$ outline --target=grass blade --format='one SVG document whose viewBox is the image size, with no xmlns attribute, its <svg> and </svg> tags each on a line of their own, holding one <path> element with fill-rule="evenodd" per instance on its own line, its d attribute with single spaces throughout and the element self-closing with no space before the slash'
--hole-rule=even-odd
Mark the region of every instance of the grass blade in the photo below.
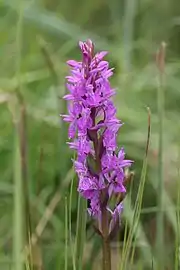
<svg viewBox="0 0 180 270">
<path fill-rule="evenodd" d="M 159 210 L 157 213 L 157 235 L 156 244 L 158 257 L 158 265 L 159 269 L 163 269 L 164 254 L 163 249 L 164 251 L 164 223 L 163 202 L 163 191 L 164 187 L 163 178 L 163 129 L 164 107 L 164 91 L 163 86 L 164 82 L 163 82 L 165 62 L 165 43 L 162 43 L 160 47 L 159 51 L 157 54 L 157 60 L 156 58 L 157 65 L 159 72 L 159 77 L 158 98 L 158 104 L 159 126 L 159 143 L 158 172 L 158 190 L 157 188 L 158 204 Z"/>
<path fill-rule="evenodd" d="M 27 7 L 24 12 L 24 18 L 31 23 L 36 25 L 40 28 L 43 29 L 48 32 L 53 33 L 54 33 L 61 36 L 63 35 L 68 37 L 75 41 L 74 43 L 75 45 L 78 40 L 85 40 L 89 37 L 96 42 L 96 47 L 100 49 L 104 48 L 108 49 L 114 47 L 108 41 L 104 39 L 104 40 L 97 35 L 88 31 L 86 31 L 79 26 L 71 23 L 61 18 L 59 18 L 52 13 L 42 9 L 32 7 L 28 4 Z M 13 10 L 17 12 L 17 7 L 11 0 L 7 0 L 4 4 Z"/>
<path fill-rule="evenodd" d="M 71 182 L 70 190 L 69 201 L 69 234 L 70 246 L 72 258 L 73 266 L 73 270 L 77 270 L 76 269 L 75 254 L 74 245 L 72 237 L 71 221 L 71 216 L 72 200 L 73 191 L 74 177 Z"/>
<path fill-rule="evenodd" d="M 67 197 L 65 197 L 65 263 L 64 270 L 68 270 L 68 210 Z"/>
<path fill-rule="evenodd" d="M 23 248 L 23 214 L 22 193 L 22 180 L 21 165 L 20 148 L 20 144 L 18 130 L 17 128 L 15 135 L 15 146 L 14 167 L 14 240 L 13 246 L 14 266 L 14 270 L 23 270 L 22 252 Z"/>
<path fill-rule="evenodd" d="M 14 168 L 14 232 L 13 245 L 14 267 L 15 270 L 23 270 L 23 266 L 24 266 L 22 258 L 22 253 L 24 245 L 23 219 L 24 215 L 24 211 L 23 204 L 24 200 L 23 195 L 22 170 L 21 155 L 21 145 L 19 133 L 19 110 L 17 105 L 14 112 L 15 132 L 15 145 Z M 21 91 L 21 82 L 20 78 L 21 68 L 21 60 L 22 38 L 22 34 L 23 12 L 23 0 L 19 0 L 17 3 L 19 8 L 18 13 L 18 17 L 16 33 L 16 54 L 17 52 L 16 61 L 16 74 L 18 82 L 19 92 Z"/>
<path fill-rule="evenodd" d="M 134 28 L 134 21 L 136 13 L 136 0 L 126 0 L 125 4 L 125 8 L 124 25 L 124 36 L 123 40 L 124 50 L 123 56 L 124 54 L 124 71 L 125 73 L 130 71 L 131 69 L 131 53 L 133 40 Z"/>
<path fill-rule="evenodd" d="M 177 199 L 176 208 L 177 206 L 176 213 L 177 230 L 177 231 L 175 235 L 176 237 L 175 242 L 176 240 L 175 247 L 175 265 L 174 269 L 177 270 L 179 269 L 179 254 L 180 238 L 180 212 L 179 208 L 180 202 L 180 183 L 179 179 L 180 175 L 180 169 L 178 166 L 178 176 L 177 183 L 178 181 L 177 188 Z M 180 152 L 179 150 L 178 160 L 178 164 L 179 164 L 180 158 Z"/>
<path fill-rule="evenodd" d="M 86 229 L 87 209 L 87 201 L 79 195 L 78 196 L 78 205 L 77 216 L 76 235 L 76 242 L 75 251 L 77 268 L 79 270 L 83 269 L 82 268 L 82 264 L 84 245 L 85 241 Z"/>
<path fill-rule="evenodd" d="M 126 265 L 130 252 L 133 238 L 134 234 L 137 238 L 137 233 L 140 215 L 142 202 L 144 188 L 145 184 L 147 167 L 148 152 L 150 140 L 150 132 L 151 124 L 150 111 L 148 107 L 148 130 L 146 147 L 145 156 L 143 162 L 143 164 L 141 176 L 139 184 L 138 192 L 137 197 L 134 208 L 134 212 L 133 216 L 132 225 L 130 228 L 130 231 L 127 240 L 124 253 L 124 257 L 122 259 L 122 267 L 124 267 L 124 265 L 126 269 Z M 135 247 L 134 245 L 132 252 L 132 259 L 133 259 Z"/>
<path fill-rule="evenodd" d="M 139 222 L 136 228 L 136 230 L 134 229 L 132 233 L 136 237 L 136 241 L 133 246 L 133 248 L 139 247 L 138 248 L 140 251 L 143 258 L 144 263 L 147 267 L 151 267 L 151 262 L 152 254 L 150 245 L 146 237 L 146 235 L 140 222 Z M 133 210 L 131 206 L 129 197 L 128 195 L 125 201 L 124 213 L 125 219 L 126 219 L 129 226 L 129 228 L 133 227 Z M 125 263 L 125 258 L 124 256 L 127 254 L 122 254 L 123 258 L 122 256 L 121 266 L 120 269 L 122 270 L 127 268 L 124 267 Z M 129 237 L 127 234 L 127 238 L 126 242 L 128 241 L 128 237 Z M 122 248 L 126 248 L 126 246 Z"/>
</svg>

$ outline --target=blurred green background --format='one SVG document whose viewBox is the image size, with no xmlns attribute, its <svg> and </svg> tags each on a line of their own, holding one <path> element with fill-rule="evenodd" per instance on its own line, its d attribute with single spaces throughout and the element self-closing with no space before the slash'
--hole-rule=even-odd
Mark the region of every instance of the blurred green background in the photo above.
<svg viewBox="0 0 180 270">
<path fill-rule="evenodd" d="M 177 213 L 175 209 L 179 176 L 180 104 L 180 2 L 176 0 L 155 1 L 151 0 L 93 0 L 89 1 L 75 0 L 0 0 L 0 147 L 0 270 L 13 269 L 13 252 L 18 256 L 18 242 L 21 249 L 21 234 L 27 237 L 27 231 L 39 234 L 32 249 L 32 263 L 37 270 L 64 269 L 65 251 L 69 264 L 68 269 L 72 269 L 71 250 L 69 243 L 65 250 L 67 228 L 65 202 L 69 201 L 70 183 L 73 177 L 72 198 L 71 216 L 72 224 L 72 239 L 76 231 L 77 207 L 76 180 L 72 167 L 73 152 L 69 150 L 67 144 L 67 125 L 63 124 L 59 115 L 66 112 L 66 105 L 62 99 L 65 92 L 65 76 L 69 73 L 65 62 L 69 59 L 80 60 L 81 56 L 78 47 L 78 41 L 91 38 L 95 44 L 96 50 L 109 50 L 107 58 L 115 69 L 111 85 L 117 89 L 116 103 L 119 117 L 125 123 L 118 136 L 119 145 L 124 145 L 128 157 L 136 161 L 132 168 L 135 174 L 132 192 L 132 204 L 136 197 L 147 140 L 148 119 L 147 106 L 151 111 L 151 135 L 146 182 L 143 199 L 141 219 L 137 241 L 137 252 L 134 263 L 130 269 L 152 269 L 152 261 L 156 259 L 155 245 L 156 233 L 156 208 L 159 192 L 157 188 L 158 178 L 158 142 L 159 126 L 157 105 L 158 83 L 158 71 L 155 61 L 156 52 L 162 41 L 166 41 L 166 63 L 163 89 L 165 101 L 163 140 L 163 192 L 164 196 L 163 205 L 166 211 L 166 217 L 164 222 L 166 247 L 165 254 L 167 269 L 174 269 L 175 243 L 178 238 Z M 93 269 L 92 263 L 99 260 L 99 237 L 93 234 L 93 230 L 87 226 L 87 237 L 84 250 L 84 269 Z M 126 208 L 124 219 L 131 225 L 132 209 Z M 117 242 L 112 241 L 114 261 L 120 252 Z M 121 231 L 121 241 L 123 238 L 124 220 Z M 17 150 L 20 145 L 21 153 Z"/>
</svg>

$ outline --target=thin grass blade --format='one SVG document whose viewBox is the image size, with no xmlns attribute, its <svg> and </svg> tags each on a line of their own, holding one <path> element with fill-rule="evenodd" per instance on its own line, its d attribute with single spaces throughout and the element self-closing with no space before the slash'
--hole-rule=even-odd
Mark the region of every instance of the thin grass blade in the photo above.
<svg viewBox="0 0 180 270">
<path fill-rule="evenodd" d="M 14 266 L 14 270 L 23 270 L 23 267 L 22 252 L 24 244 L 23 233 L 23 209 L 22 198 L 23 200 L 22 191 L 23 186 L 22 183 L 22 174 L 21 165 L 20 146 L 18 130 L 16 130 L 15 137 L 15 149 L 14 154 L 15 152 L 14 159 L 14 225 L 13 223 L 14 228 L 13 247 Z"/>
<path fill-rule="evenodd" d="M 65 197 L 65 263 L 64 270 L 68 270 L 68 206 L 67 197 Z"/>
<path fill-rule="evenodd" d="M 148 156 L 148 152 L 150 140 L 150 134 L 151 124 L 150 111 L 148 107 L 148 126 L 147 141 L 146 145 L 145 156 L 143 161 L 143 165 L 141 175 L 138 191 L 138 192 L 134 208 L 134 211 L 133 218 L 129 233 L 126 244 L 125 245 L 124 257 L 122 259 L 122 265 L 126 267 L 126 264 L 130 254 L 133 237 L 134 235 L 136 238 L 137 234 L 137 233 L 139 221 L 141 209 L 143 194 L 145 184 L 147 167 L 148 159 L 147 161 Z M 133 259 L 135 247 L 135 245 L 132 250 L 132 258 L 130 259 Z M 148 261 L 150 262 L 149 258 Z"/>
<path fill-rule="evenodd" d="M 164 267 L 163 261 L 164 261 L 164 222 L 163 201 L 163 192 L 164 188 L 163 169 L 164 171 L 163 162 L 163 147 L 164 149 L 163 140 L 163 133 L 164 111 L 164 79 L 165 57 L 165 43 L 162 43 L 158 52 L 157 55 L 156 61 L 159 73 L 158 80 L 159 85 L 158 88 L 158 105 L 159 127 L 159 147 L 158 168 L 158 182 L 157 197 L 159 210 L 157 213 L 157 232 L 156 245 L 158 257 L 158 265 L 159 269 L 163 269 Z"/>
<path fill-rule="evenodd" d="M 78 196 L 78 206 L 77 215 L 76 234 L 76 247 L 75 245 L 76 263 L 77 269 L 80 270 L 82 269 L 82 265 L 84 246 L 85 242 L 86 230 L 87 210 L 87 201 L 81 197 L 80 193 Z"/>
<path fill-rule="evenodd" d="M 70 246 L 72 258 L 73 268 L 73 270 L 76 270 L 76 265 L 75 254 L 74 243 L 72 237 L 71 219 L 71 215 L 72 203 L 73 187 L 74 181 L 74 177 L 71 182 L 70 190 L 69 201 L 69 210 L 68 208 L 69 212 L 68 210 L 69 214 L 68 216 L 69 222 L 69 236 Z"/>
</svg>

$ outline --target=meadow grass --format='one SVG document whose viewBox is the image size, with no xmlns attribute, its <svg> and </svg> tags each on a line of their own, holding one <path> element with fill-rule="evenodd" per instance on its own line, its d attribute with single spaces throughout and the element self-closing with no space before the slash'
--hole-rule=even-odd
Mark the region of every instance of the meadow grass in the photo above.
<svg viewBox="0 0 180 270">
<path fill-rule="evenodd" d="M 86 211 L 86 203 L 77 193 L 77 181 L 72 164 L 72 155 L 67 146 L 67 127 L 61 120 L 59 114 L 66 112 L 66 106 L 62 99 L 65 92 L 65 77 L 68 72 L 66 65 L 68 59 L 80 59 L 77 44 L 78 40 L 92 39 L 98 50 L 108 50 L 111 67 L 115 66 L 115 75 L 111 83 L 117 90 L 115 101 L 120 119 L 125 123 L 118 136 L 118 144 L 124 146 L 129 158 L 135 161 L 133 167 L 134 177 L 126 197 L 119 238 L 112 241 L 113 266 L 121 270 L 136 269 L 179 270 L 180 217 L 179 148 L 180 91 L 179 36 L 179 13 L 180 5 L 178 0 L 159 2 L 138 0 L 128 1 L 94 1 L 52 0 L 24 1 L 0 0 L 0 32 L 0 110 L 1 114 L 0 129 L 0 197 L 0 269 L 30 270 L 35 269 L 66 269 L 80 270 L 100 269 L 101 246 L 100 238 L 95 232 Z M 156 63 L 155 54 L 163 40 L 167 43 L 166 64 L 162 74 Z M 148 114 L 146 107 L 150 108 Z"/>
</svg>

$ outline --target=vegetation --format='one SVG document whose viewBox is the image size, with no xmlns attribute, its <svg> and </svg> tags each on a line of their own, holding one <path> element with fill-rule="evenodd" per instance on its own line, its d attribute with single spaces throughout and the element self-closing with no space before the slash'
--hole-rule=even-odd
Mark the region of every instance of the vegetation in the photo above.
<svg viewBox="0 0 180 270">
<path fill-rule="evenodd" d="M 85 215 L 84 206 L 76 191 L 77 179 L 72 166 L 72 154 L 67 145 L 67 125 L 63 123 L 59 115 L 66 112 L 66 105 L 62 99 L 65 92 L 65 77 L 69 71 L 65 62 L 69 59 L 79 59 L 78 41 L 91 38 L 96 45 L 97 50 L 108 50 L 109 54 L 107 58 L 115 69 L 112 85 L 117 89 L 116 103 L 119 117 L 125 123 L 118 136 L 119 145 L 124 146 L 129 158 L 135 161 L 132 169 L 134 176 L 129 187 L 129 193 L 125 200 L 125 207 L 119 236 L 112 240 L 113 269 L 154 269 L 179 269 L 180 219 L 179 207 L 180 203 L 180 138 L 180 106 L 180 49 L 179 45 L 180 7 L 179 1 L 125 0 L 104 1 L 100 0 L 85 1 L 79 0 L 38 0 L 34 1 L 16 0 L 0 0 L 0 7 L 0 116 L 0 257 L 0 269 L 10 269 L 21 270 L 25 261 L 25 269 L 66 269 L 96 269 L 100 263 L 101 249 L 99 236 L 95 234 L 89 217 Z M 162 40 L 166 43 L 166 61 L 164 70 L 162 70 Z M 156 54 L 159 48 L 161 53 Z"/>
</svg>

